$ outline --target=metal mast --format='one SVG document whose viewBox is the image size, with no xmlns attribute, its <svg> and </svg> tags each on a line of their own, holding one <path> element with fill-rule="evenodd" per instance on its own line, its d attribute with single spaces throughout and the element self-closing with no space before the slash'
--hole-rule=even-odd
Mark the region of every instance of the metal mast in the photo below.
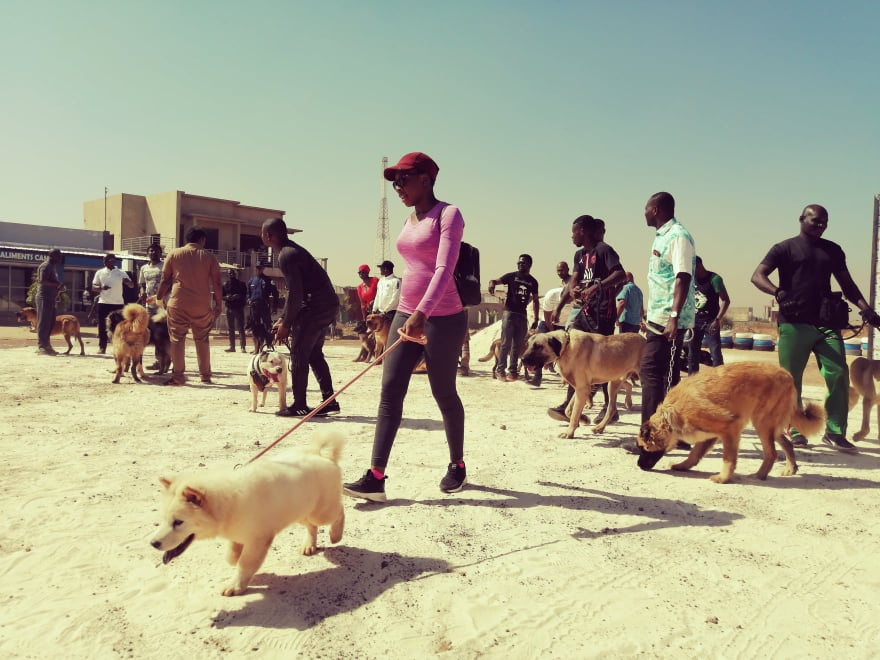
<svg viewBox="0 0 880 660">
<path fill-rule="evenodd" d="M 384 177 L 384 171 L 388 165 L 388 157 L 382 157 L 382 167 L 380 173 L 380 203 L 376 242 L 376 265 L 389 258 L 390 254 L 390 243 L 388 213 L 386 189 L 387 182 Z"/>
</svg>

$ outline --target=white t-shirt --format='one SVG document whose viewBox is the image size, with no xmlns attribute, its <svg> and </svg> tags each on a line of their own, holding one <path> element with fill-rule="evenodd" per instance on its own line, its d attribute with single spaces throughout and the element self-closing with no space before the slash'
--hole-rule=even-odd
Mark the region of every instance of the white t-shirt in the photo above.
<svg viewBox="0 0 880 660">
<path fill-rule="evenodd" d="M 396 311 L 399 301 L 401 280 L 396 275 L 392 274 L 387 276 L 383 276 L 378 279 L 377 291 L 373 306 L 374 311 L 385 313 L 385 312 Z"/>
<path fill-rule="evenodd" d="M 99 294 L 98 302 L 102 304 L 124 304 L 123 287 L 123 282 L 130 279 L 127 273 L 117 268 L 110 269 L 105 267 L 96 272 L 92 283 L 93 287 L 99 287 L 101 290 Z M 104 286 L 109 286 L 109 289 L 104 290 Z"/>
</svg>

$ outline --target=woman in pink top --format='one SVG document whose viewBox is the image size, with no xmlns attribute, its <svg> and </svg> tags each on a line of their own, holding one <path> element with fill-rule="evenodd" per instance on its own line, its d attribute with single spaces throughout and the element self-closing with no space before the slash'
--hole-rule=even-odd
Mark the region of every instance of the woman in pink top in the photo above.
<svg viewBox="0 0 880 660">
<path fill-rule="evenodd" d="M 427 339 L 426 345 L 406 340 L 384 358 L 382 387 L 370 469 L 358 481 L 344 485 L 344 494 L 377 502 L 385 502 L 385 469 L 402 417 L 403 404 L 413 370 L 421 358 L 425 358 L 431 390 L 442 416 L 450 455 L 448 471 L 440 483 L 440 490 L 449 493 L 459 492 L 466 483 L 466 468 L 463 460 L 464 410 L 456 389 L 458 358 L 467 328 L 467 317 L 458 294 L 453 275 L 459 252 L 464 224 L 460 211 L 456 207 L 436 200 L 433 189 L 439 168 L 428 155 L 416 152 L 403 156 L 398 164 L 385 170 L 384 175 L 393 185 L 404 205 L 413 207 L 414 211 L 406 220 L 397 242 L 397 249 L 405 263 L 399 304 L 389 332 L 390 341 L 396 340 L 399 328 L 406 337 Z"/>
</svg>

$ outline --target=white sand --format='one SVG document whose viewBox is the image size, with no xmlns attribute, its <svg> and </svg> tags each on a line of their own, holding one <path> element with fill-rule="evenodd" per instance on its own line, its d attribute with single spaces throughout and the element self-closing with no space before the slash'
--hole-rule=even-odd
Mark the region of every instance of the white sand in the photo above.
<svg viewBox="0 0 880 660">
<path fill-rule="evenodd" d="M 388 505 L 366 504 L 346 498 L 347 524 L 342 543 L 329 548 L 326 529 L 318 536 L 325 549 L 312 558 L 297 555 L 299 528 L 281 533 L 247 594 L 232 599 L 218 594 L 230 575 L 221 541 L 200 541 L 167 567 L 148 543 L 158 519 L 159 474 L 187 468 L 243 463 L 292 425 L 271 412 L 249 413 L 244 354 L 224 354 L 225 340 L 214 342 L 215 385 L 169 388 L 130 380 L 112 386 L 111 357 L 96 356 L 94 341 L 87 343 L 87 357 L 41 358 L 30 348 L 2 349 L 2 515 L 0 525 L 0 658 L 142 658 L 265 657 L 400 658 L 751 657 L 771 658 L 874 657 L 880 640 L 880 569 L 876 560 L 880 522 L 877 428 L 854 457 L 821 447 L 799 452 L 800 474 L 761 482 L 747 476 L 759 466 L 756 437 L 747 431 L 735 483 L 719 486 L 705 479 L 721 465 L 716 449 L 690 474 L 671 473 L 665 458 L 654 472 L 641 472 L 618 444 L 636 433 L 639 411 L 628 412 L 601 437 L 581 428 L 573 441 L 557 438 L 564 426 L 544 413 L 564 397 L 558 378 L 548 374 L 543 388 L 491 381 L 489 363 L 476 362 L 490 342 L 485 333 L 472 342 L 472 377 L 459 380 L 468 416 L 466 455 L 470 485 L 457 496 L 438 492 L 449 456 L 425 376 L 414 376 L 388 472 Z M 298 443 L 327 426 L 348 436 L 342 469 L 347 480 L 358 478 L 369 462 L 381 369 L 375 367 L 339 398 L 345 416 L 306 424 L 281 444 Z M 335 380 L 341 387 L 364 367 L 351 361 L 357 350 L 329 343 L 326 349 Z M 736 351 L 731 359 L 762 357 Z"/>
</svg>

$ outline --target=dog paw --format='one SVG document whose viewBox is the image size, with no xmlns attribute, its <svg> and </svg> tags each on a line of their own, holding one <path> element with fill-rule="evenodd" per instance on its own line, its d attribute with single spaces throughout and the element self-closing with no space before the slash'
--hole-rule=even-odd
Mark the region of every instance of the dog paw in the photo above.
<svg viewBox="0 0 880 660">
<path fill-rule="evenodd" d="M 317 553 L 317 545 L 310 543 L 304 543 L 301 548 L 301 553 L 305 556 L 311 556 Z"/>
<path fill-rule="evenodd" d="M 858 432 L 853 435 L 853 440 L 859 442 L 857 441 L 862 441 L 867 436 L 867 432 Z"/>
<path fill-rule="evenodd" d="M 718 484 L 724 484 L 729 482 L 729 478 L 725 478 L 720 474 L 710 475 L 709 480 Z"/>
<path fill-rule="evenodd" d="M 561 433 L 560 432 L 559 437 L 565 439 L 571 439 L 575 436 L 574 435 L 573 431 L 572 433 L 566 431 L 566 432 Z"/>
<path fill-rule="evenodd" d="M 221 592 L 223 596 L 235 596 L 243 594 L 247 587 L 240 587 L 234 583 L 229 585 Z"/>
</svg>

